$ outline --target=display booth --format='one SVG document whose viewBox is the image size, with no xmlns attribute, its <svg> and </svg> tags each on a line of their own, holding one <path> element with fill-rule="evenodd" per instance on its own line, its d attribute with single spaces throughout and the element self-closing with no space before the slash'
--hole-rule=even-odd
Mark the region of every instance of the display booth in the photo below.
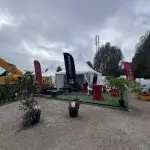
<svg viewBox="0 0 150 150">
<path fill-rule="evenodd" d="M 96 76 L 99 81 L 101 80 L 102 82 L 102 74 L 94 70 L 90 67 L 87 64 L 84 60 L 80 54 L 76 60 L 75 60 L 76 76 L 76 80 L 77 84 L 81 85 L 82 89 L 81 91 L 84 93 L 88 93 L 88 86 L 93 86 L 93 78 Z M 67 83 L 66 80 L 66 72 L 64 71 L 59 71 L 61 72 L 56 72 L 55 77 L 55 85 L 57 89 L 63 88 L 66 84 Z M 87 86 L 86 84 L 87 82 Z"/>
</svg>

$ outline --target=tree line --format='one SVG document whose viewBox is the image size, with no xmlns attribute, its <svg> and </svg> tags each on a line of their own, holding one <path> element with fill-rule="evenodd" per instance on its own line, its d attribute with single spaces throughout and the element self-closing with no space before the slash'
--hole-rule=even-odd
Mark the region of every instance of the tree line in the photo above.
<svg viewBox="0 0 150 150">
<path fill-rule="evenodd" d="M 87 64 L 93 69 L 97 71 L 102 73 L 105 76 L 115 76 L 115 77 L 119 76 L 123 74 L 122 71 L 119 66 L 119 62 L 123 60 L 124 58 L 121 48 L 117 46 L 112 45 L 110 42 L 106 42 L 105 44 L 100 46 L 94 56 L 93 61 L 87 61 Z M 131 62 L 135 78 L 150 78 L 150 33 L 148 30 L 144 35 L 140 37 L 139 41 L 136 45 L 135 48 L 135 52 L 134 57 L 133 57 Z M 62 70 L 62 69 L 59 65 L 56 70 L 56 72 L 58 72 Z"/>
<path fill-rule="evenodd" d="M 122 72 L 119 66 L 119 62 L 123 60 L 124 57 L 120 47 L 112 45 L 108 42 L 100 46 L 95 54 L 93 61 L 94 62 L 88 61 L 87 60 L 87 64 L 92 68 L 97 71 L 102 73 L 105 76 L 119 76 L 123 73 Z M 135 78 L 150 78 L 150 32 L 146 32 L 146 34 L 140 37 L 139 41 L 136 45 L 135 50 L 135 54 L 131 62 Z"/>
</svg>

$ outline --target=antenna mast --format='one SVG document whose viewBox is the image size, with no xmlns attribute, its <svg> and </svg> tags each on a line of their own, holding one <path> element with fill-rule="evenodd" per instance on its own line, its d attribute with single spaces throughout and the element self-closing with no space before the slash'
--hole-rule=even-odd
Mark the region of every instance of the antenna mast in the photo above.
<svg viewBox="0 0 150 150">
<path fill-rule="evenodd" d="M 99 41 L 99 35 L 96 34 L 95 39 L 96 51 L 97 52 L 98 51 L 100 42 Z"/>
</svg>

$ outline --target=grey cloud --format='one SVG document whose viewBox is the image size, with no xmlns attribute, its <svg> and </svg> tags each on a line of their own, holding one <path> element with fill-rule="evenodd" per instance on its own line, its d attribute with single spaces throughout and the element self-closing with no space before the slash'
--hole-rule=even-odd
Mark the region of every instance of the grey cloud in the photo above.
<svg viewBox="0 0 150 150">
<path fill-rule="evenodd" d="M 20 0 L 1 0 L 0 2 L 1 10 L 7 15 L 13 17 L 13 25 L 4 24 L 0 29 L 0 41 L 1 51 L 0 49 L 1 57 L 5 58 L 14 63 L 23 70 L 33 68 L 33 60 L 38 59 L 43 66 L 49 66 L 51 69 L 51 71 L 55 71 L 57 66 L 62 64 L 63 57 L 62 53 L 65 51 L 69 51 L 76 58 L 80 54 L 84 57 L 85 61 L 88 60 L 92 60 L 95 52 L 94 45 L 94 37 L 90 36 L 96 33 L 100 33 L 100 38 L 101 42 L 109 41 L 122 47 L 125 57 L 132 58 L 128 55 L 131 48 L 131 56 L 134 52 L 134 46 L 137 41 L 138 37 L 149 27 L 150 23 L 148 17 L 144 17 L 150 13 L 142 15 L 138 13 L 140 9 L 139 4 L 135 1 L 113 0 L 107 0 L 103 1 L 97 0 L 90 1 L 84 0 L 81 1 L 77 0 L 29 0 L 22 1 Z M 139 17 L 143 18 L 140 21 Z M 23 45 L 26 43 L 28 46 Z M 127 39 L 132 39 L 131 41 Z M 141 9 L 143 9 L 143 5 Z"/>
<path fill-rule="evenodd" d="M 119 6 L 121 2 L 120 0 L 111 1 L 107 0 L 103 2 L 96 0 L 87 2 L 86 0 L 79 1 L 79 0 L 75 1 L 71 0 L 58 1 L 48 0 L 42 1 L 44 0 L 34 0 L 30 1 L 28 0 L 24 1 L 16 0 L 12 1 L 4 0 L 2 6 L 7 7 L 8 7 L 8 11 L 18 18 L 18 19 L 25 18 L 23 19 L 22 20 L 21 28 L 20 30 L 23 31 L 26 29 L 28 32 L 32 30 L 32 32 L 30 33 L 36 34 L 35 30 L 39 31 L 38 33 L 42 34 L 45 36 L 51 37 L 55 38 L 55 34 L 59 40 L 59 36 L 63 35 L 63 36 L 67 35 L 69 39 L 73 37 L 70 36 L 73 34 L 81 36 L 85 34 L 86 34 L 87 30 L 93 30 L 93 27 L 99 28 L 103 23 L 104 22 L 106 17 L 113 14 Z M 67 38 L 65 37 L 60 40 Z M 24 30 L 22 30 L 23 27 Z"/>
</svg>

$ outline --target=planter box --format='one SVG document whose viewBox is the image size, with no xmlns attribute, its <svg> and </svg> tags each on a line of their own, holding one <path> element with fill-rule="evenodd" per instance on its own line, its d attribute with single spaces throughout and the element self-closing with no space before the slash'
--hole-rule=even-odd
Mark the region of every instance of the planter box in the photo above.
<svg viewBox="0 0 150 150">
<path fill-rule="evenodd" d="M 150 93 L 140 93 L 138 96 L 139 99 L 145 101 L 150 101 Z"/>
<path fill-rule="evenodd" d="M 70 107 L 68 108 L 69 112 L 69 117 L 73 117 L 74 118 L 78 116 L 78 109 L 75 107 Z"/>
<path fill-rule="evenodd" d="M 78 112 L 80 103 L 79 103 L 78 99 L 74 100 L 69 103 L 68 112 L 69 110 L 69 117 L 77 117 L 78 116 Z M 75 105 L 74 104 L 74 108 L 71 104 L 73 101 Z"/>
<path fill-rule="evenodd" d="M 123 100 L 119 100 L 119 103 L 122 108 L 126 107 L 125 106 L 125 101 Z"/>
<path fill-rule="evenodd" d="M 32 119 L 31 124 L 35 124 L 39 122 L 40 120 L 41 111 L 36 111 Z"/>
<path fill-rule="evenodd" d="M 39 122 L 40 121 L 41 111 L 42 110 L 38 110 L 32 109 L 34 110 L 31 110 L 27 112 L 26 113 L 23 117 L 23 126 L 26 126 L 33 125 Z"/>
</svg>

